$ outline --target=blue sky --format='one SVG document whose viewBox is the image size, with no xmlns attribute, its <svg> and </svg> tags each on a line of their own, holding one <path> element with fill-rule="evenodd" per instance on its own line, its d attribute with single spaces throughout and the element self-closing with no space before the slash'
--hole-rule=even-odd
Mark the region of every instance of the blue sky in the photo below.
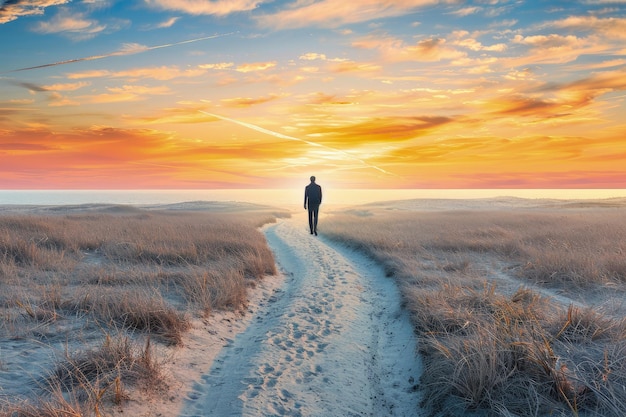
<svg viewBox="0 0 626 417">
<path fill-rule="evenodd" d="M 339 0 L 253 1 L 142 0 L 138 1 L 12 0 L 0 3 L 0 83 L 0 158 L 0 188 L 278 188 L 298 184 L 312 173 L 338 187 L 380 188 L 625 188 L 625 178 L 626 0 L 533 1 Z"/>
</svg>

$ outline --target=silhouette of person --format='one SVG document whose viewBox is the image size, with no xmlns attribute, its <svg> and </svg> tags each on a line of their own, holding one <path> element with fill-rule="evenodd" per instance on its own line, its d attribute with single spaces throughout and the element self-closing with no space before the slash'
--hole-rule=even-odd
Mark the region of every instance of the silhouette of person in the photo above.
<svg viewBox="0 0 626 417">
<path fill-rule="evenodd" d="M 315 183 L 316 179 L 315 176 L 310 176 L 310 184 L 305 187 L 304 204 L 304 209 L 308 209 L 308 217 L 309 221 L 310 233 L 317 235 L 317 227 L 318 221 L 319 207 L 322 201 L 322 191 L 321 186 Z"/>
</svg>

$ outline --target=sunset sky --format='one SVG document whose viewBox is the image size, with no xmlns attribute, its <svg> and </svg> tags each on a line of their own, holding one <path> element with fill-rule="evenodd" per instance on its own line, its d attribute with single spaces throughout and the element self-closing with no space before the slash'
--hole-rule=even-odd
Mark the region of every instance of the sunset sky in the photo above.
<svg viewBox="0 0 626 417">
<path fill-rule="evenodd" d="M 287 188 L 305 185 L 312 174 L 323 184 L 336 188 L 626 188 L 626 0 L 484 0 L 480 1 L 394 0 L 13 0 L 0 3 L 0 189 L 144 189 Z"/>
</svg>

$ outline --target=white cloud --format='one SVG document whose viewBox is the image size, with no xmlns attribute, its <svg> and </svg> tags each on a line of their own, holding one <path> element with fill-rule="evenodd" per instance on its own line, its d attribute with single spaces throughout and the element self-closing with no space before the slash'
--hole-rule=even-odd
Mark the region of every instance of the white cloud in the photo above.
<svg viewBox="0 0 626 417">
<path fill-rule="evenodd" d="M 451 14 L 456 16 L 463 17 L 473 14 L 477 13 L 481 10 L 483 10 L 479 7 L 474 7 L 465 7 L 450 13 Z"/>
<path fill-rule="evenodd" d="M 182 12 L 193 15 L 215 15 L 222 16 L 237 12 L 249 11 L 254 9 L 264 2 L 259 0 L 171 0 L 144 0 L 147 5 L 163 10 L 169 10 Z"/>
<path fill-rule="evenodd" d="M 230 62 L 221 62 L 223 63 L 203 64 L 199 65 L 199 68 L 206 69 L 224 70 L 230 68 L 234 66 L 234 63 Z"/>
<path fill-rule="evenodd" d="M 63 10 L 49 20 L 40 22 L 33 28 L 35 32 L 46 34 L 61 34 L 76 39 L 88 39 L 98 34 L 106 29 L 106 25 L 99 24 L 96 20 L 85 18 L 82 13 L 70 14 L 68 10 Z"/>
<path fill-rule="evenodd" d="M 42 15 L 47 7 L 62 5 L 70 2 L 72 0 L 33 0 L 26 2 L 5 2 L 0 8 L 0 25 L 17 19 L 22 16 Z"/>
<path fill-rule="evenodd" d="M 168 28 L 173 26 L 180 18 L 181 17 L 172 17 L 168 19 L 167 20 L 156 25 L 156 28 Z"/>
<path fill-rule="evenodd" d="M 43 86 L 47 91 L 75 91 L 86 86 L 88 86 L 91 84 L 88 82 L 79 82 L 75 83 L 71 83 L 55 84 Z"/>
<path fill-rule="evenodd" d="M 244 73 L 251 72 L 264 71 L 274 67 L 278 64 L 274 61 L 271 62 L 266 62 L 248 63 L 240 65 L 236 68 L 236 71 Z"/>
<path fill-rule="evenodd" d="M 326 56 L 325 54 L 311 53 L 307 53 L 300 56 L 299 59 L 304 60 L 326 60 Z"/>
</svg>

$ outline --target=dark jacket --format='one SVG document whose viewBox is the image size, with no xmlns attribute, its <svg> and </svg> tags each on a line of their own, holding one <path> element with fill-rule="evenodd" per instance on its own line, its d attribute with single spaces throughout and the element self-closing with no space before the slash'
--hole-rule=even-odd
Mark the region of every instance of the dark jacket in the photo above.
<svg viewBox="0 0 626 417">
<path fill-rule="evenodd" d="M 322 191 L 321 186 L 315 183 L 311 183 L 305 187 L 304 203 L 306 206 L 308 202 L 309 205 L 317 205 L 321 204 L 322 200 Z"/>
</svg>

